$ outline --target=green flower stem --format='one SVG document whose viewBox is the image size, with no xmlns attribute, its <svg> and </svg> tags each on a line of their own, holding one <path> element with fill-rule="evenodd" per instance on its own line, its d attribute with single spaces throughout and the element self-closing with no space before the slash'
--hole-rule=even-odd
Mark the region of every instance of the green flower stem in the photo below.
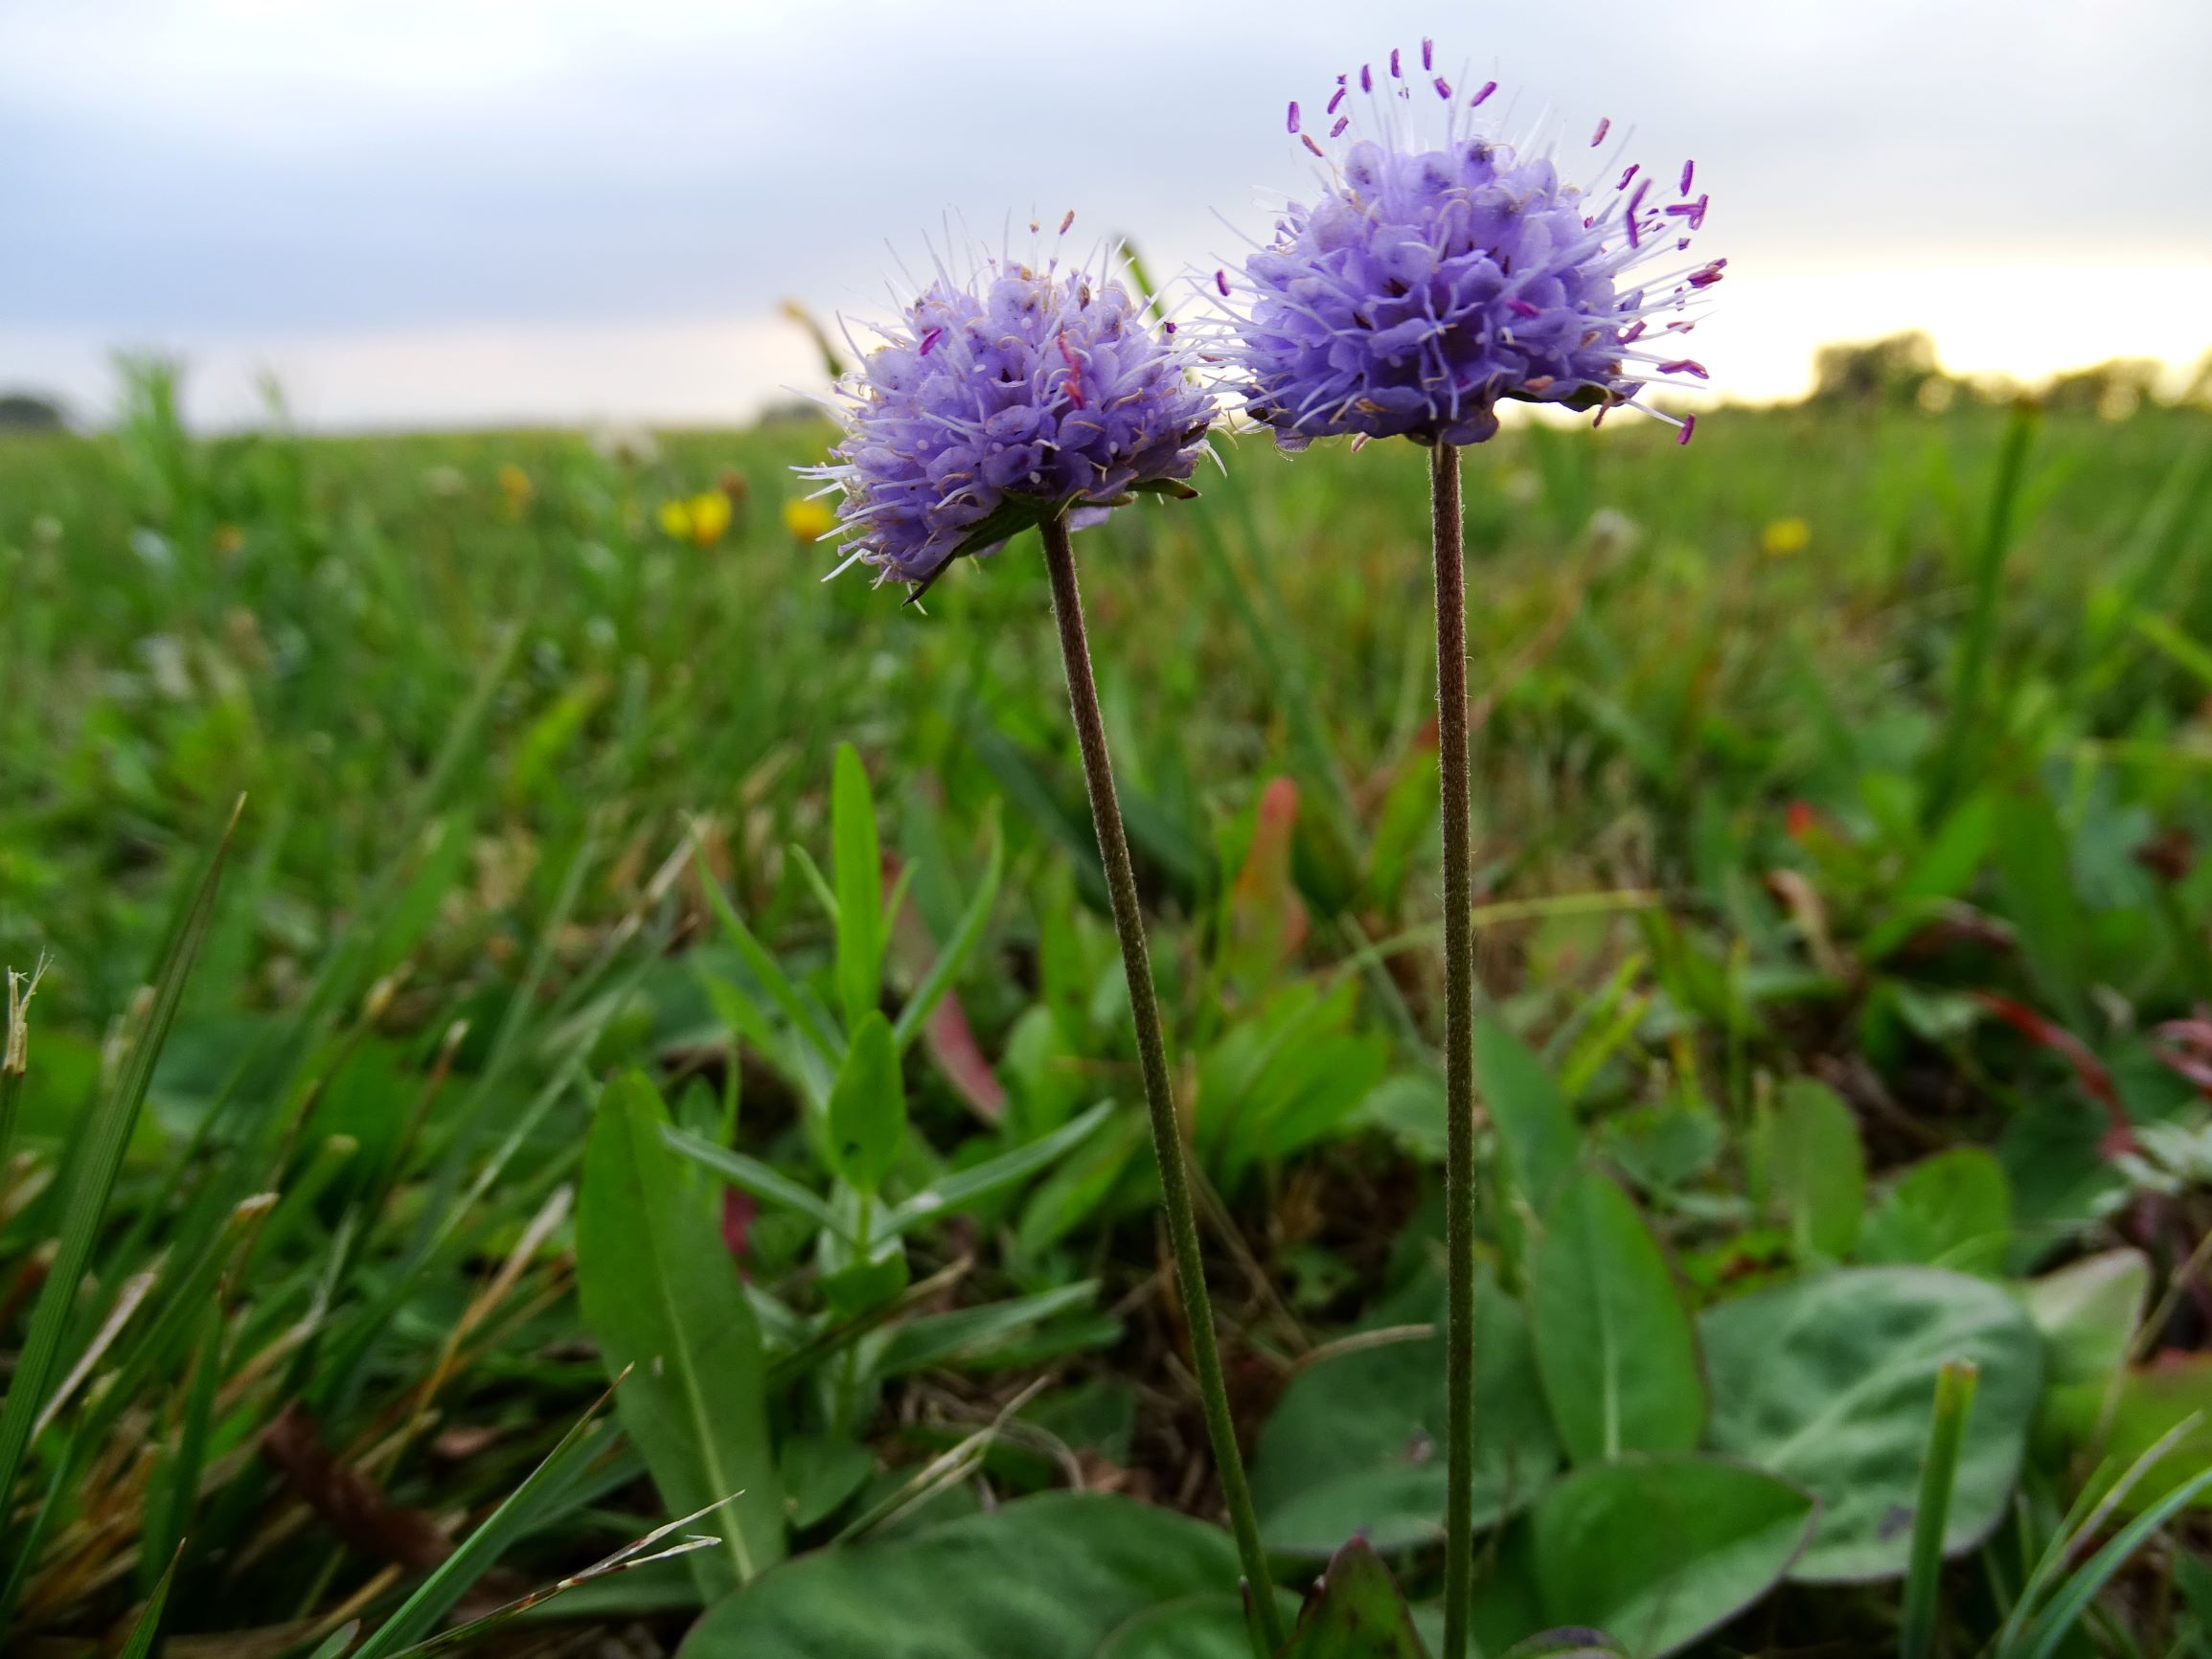
<svg viewBox="0 0 2212 1659">
<path fill-rule="evenodd" d="M 1977 1378 L 1977 1369 L 1972 1362 L 1952 1360 L 1939 1370 L 1930 1431 L 1914 1521 L 1901 1623 L 1900 1659 L 1930 1659 L 1935 1648 L 1944 1541 L 1964 1435 Z"/>
<path fill-rule="evenodd" d="M 1075 564 L 1065 519 L 1057 517 L 1040 526 L 1067 685 L 1090 806 L 1125 968 L 1179 1296 L 1184 1310 L 1209 1439 L 1262 1637 L 1270 1653 L 1283 1647 L 1284 1634 L 1230 1411 L 1203 1271 L 1199 1240 L 1131 859 L 1118 802 L 1086 638 Z"/>
<path fill-rule="evenodd" d="M 1471 1043 L 1473 979 L 1464 544 L 1458 448 L 1440 442 L 1431 450 L 1432 531 L 1436 598 L 1440 779 L 1442 803 L 1447 1024 L 1446 1059 L 1448 1120 L 1446 1212 L 1448 1268 L 1448 1486 L 1446 1526 L 1446 1623 L 1443 1659 L 1467 1659 L 1474 1555 L 1472 1534 L 1474 1400 L 1474 1116 Z"/>
</svg>

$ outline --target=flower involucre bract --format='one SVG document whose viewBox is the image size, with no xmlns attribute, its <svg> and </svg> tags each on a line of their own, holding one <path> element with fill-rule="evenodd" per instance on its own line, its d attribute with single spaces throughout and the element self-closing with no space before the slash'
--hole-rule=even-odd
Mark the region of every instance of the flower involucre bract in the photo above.
<svg viewBox="0 0 2212 1659">
<path fill-rule="evenodd" d="M 983 258 L 965 283 L 939 272 L 838 387 L 844 433 L 831 464 L 812 471 L 842 491 L 838 530 L 849 557 L 878 567 L 879 581 L 931 582 L 959 556 L 988 554 L 1021 530 L 1065 511 L 1083 524 L 1144 492 L 1185 495 L 1214 413 L 1215 396 L 1194 381 L 1192 355 L 1168 324 L 1153 328 L 1144 303 L 1109 273 L 1110 249 L 1093 269 Z"/>
<path fill-rule="evenodd" d="M 1290 104 L 1288 129 L 1328 165 L 1319 194 L 1282 212 L 1272 243 L 1245 259 L 1241 295 L 1224 270 L 1214 274 L 1221 297 L 1237 299 L 1220 354 L 1242 383 L 1247 412 L 1291 448 L 1328 435 L 1409 436 L 1424 443 L 1481 442 L 1496 432 L 1496 403 L 1509 398 L 1599 411 L 1635 401 L 1646 383 L 1678 375 L 1703 380 L 1706 371 L 1673 348 L 1693 324 L 1678 312 L 1721 278 L 1725 260 L 1699 264 L 1682 259 L 1708 208 L 1689 164 L 1664 181 L 1611 153 L 1588 189 L 1564 180 L 1548 148 L 1521 148 L 1477 128 L 1495 81 L 1466 93 L 1434 72 L 1431 44 L 1424 41 L 1418 77 L 1394 50 L 1385 75 L 1369 66 L 1338 80 L 1315 138 Z M 1431 148 L 1404 132 L 1418 122 L 1407 104 L 1445 108 L 1442 141 Z M 1374 136 L 1361 136 L 1346 104 L 1363 105 Z M 1610 121 L 1601 122 L 1588 148 L 1604 144 Z M 1694 419 L 1678 421 L 1685 442 Z"/>
</svg>

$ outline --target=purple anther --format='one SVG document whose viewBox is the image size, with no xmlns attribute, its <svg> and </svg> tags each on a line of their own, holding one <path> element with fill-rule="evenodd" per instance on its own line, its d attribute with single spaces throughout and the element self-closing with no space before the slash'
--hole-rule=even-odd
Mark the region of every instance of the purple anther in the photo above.
<svg viewBox="0 0 2212 1659">
<path fill-rule="evenodd" d="M 1589 143 L 1592 148 L 1602 143 L 1609 130 L 1610 123 L 1609 117 L 1605 117 L 1600 120 Z"/>
<path fill-rule="evenodd" d="M 1676 440 L 1677 446 L 1688 444 L 1696 428 L 1697 419 L 1694 414 L 1683 418 Z"/>
<path fill-rule="evenodd" d="M 1475 107 L 1480 105 L 1495 92 L 1498 83 L 1494 80 L 1485 82 L 1471 101 L 1471 107 Z"/>
<path fill-rule="evenodd" d="M 1296 101 L 1291 101 L 1288 107 L 1287 130 L 1294 136 L 1300 132 L 1300 106 Z"/>
</svg>

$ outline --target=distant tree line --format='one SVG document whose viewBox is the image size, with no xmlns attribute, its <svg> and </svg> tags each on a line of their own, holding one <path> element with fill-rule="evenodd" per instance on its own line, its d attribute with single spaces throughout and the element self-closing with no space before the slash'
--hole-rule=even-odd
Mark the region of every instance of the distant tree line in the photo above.
<svg viewBox="0 0 2212 1659">
<path fill-rule="evenodd" d="M 2002 375 L 1955 375 L 1941 368 L 1931 336 L 1913 330 L 1869 342 L 1833 344 L 1815 352 L 1815 385 L 1807 401 L 1816 406 L 1880 411 L 1917 410 L 1936 413 L 1959 403 L 2005 404 L 2031 394 L 2049 410 L 2123 419 L 2150 403 L 2212 405 L 2212 352 L 2208 352 L 2173 397 L 2166 396 L 2169 373 L 2162 363 L 2150 358 L 2117 358 L 2059 375 L 2038 389 Z"/>
</svg>

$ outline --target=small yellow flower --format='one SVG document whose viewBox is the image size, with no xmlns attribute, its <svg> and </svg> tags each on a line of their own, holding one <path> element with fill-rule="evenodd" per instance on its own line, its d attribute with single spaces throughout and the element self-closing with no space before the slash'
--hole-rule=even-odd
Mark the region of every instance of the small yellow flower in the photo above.
<svg viewBox="0 0 2212 1659">
<path fill-rule="evenodd" d="M 836 526 L 835 511 L 825 502 L 813 499 L 798 499 L 786 502 L 783 511 L 785 525 L 794 540 L 802 545 L 811 544 L 826 535 Z"/>
<path fill-rule="evenodd" d="M 1788 557 L 1801 552 L 1810 544 L 1811 533 L 1807 520 L 1797 516 L 1789 516 L 1769 522 L 1761 534 L 1762 550 L 1770 557 Z"/>
<path fill-rule="evenodd" d="M 507 462 L 498 468 L 496 476 L 497 485 L 510 514 L 518 517 L 528 507 L 533 497 L 533 486 L 529 474 L 518 465 Z"/>
<path fill-rule="evenodd" d="M 702 549 L 715 545 L 727 531 L 732 518 L 732 505 L 727 495 L 718 489 L 686 498 L 673 499 L 663 503 L 657 511 L 657 521 L 663 533 L 674 539 L 688 540 Z"/>
<path fill-rule="evenodd" d="M 235 523 L 223 523 L 217 527 L 214 537 L 215 548 L 218 554 L 227 557 L 235 556 L 243 550 L 245 538 L 242 529 Z"/>
</svg>

